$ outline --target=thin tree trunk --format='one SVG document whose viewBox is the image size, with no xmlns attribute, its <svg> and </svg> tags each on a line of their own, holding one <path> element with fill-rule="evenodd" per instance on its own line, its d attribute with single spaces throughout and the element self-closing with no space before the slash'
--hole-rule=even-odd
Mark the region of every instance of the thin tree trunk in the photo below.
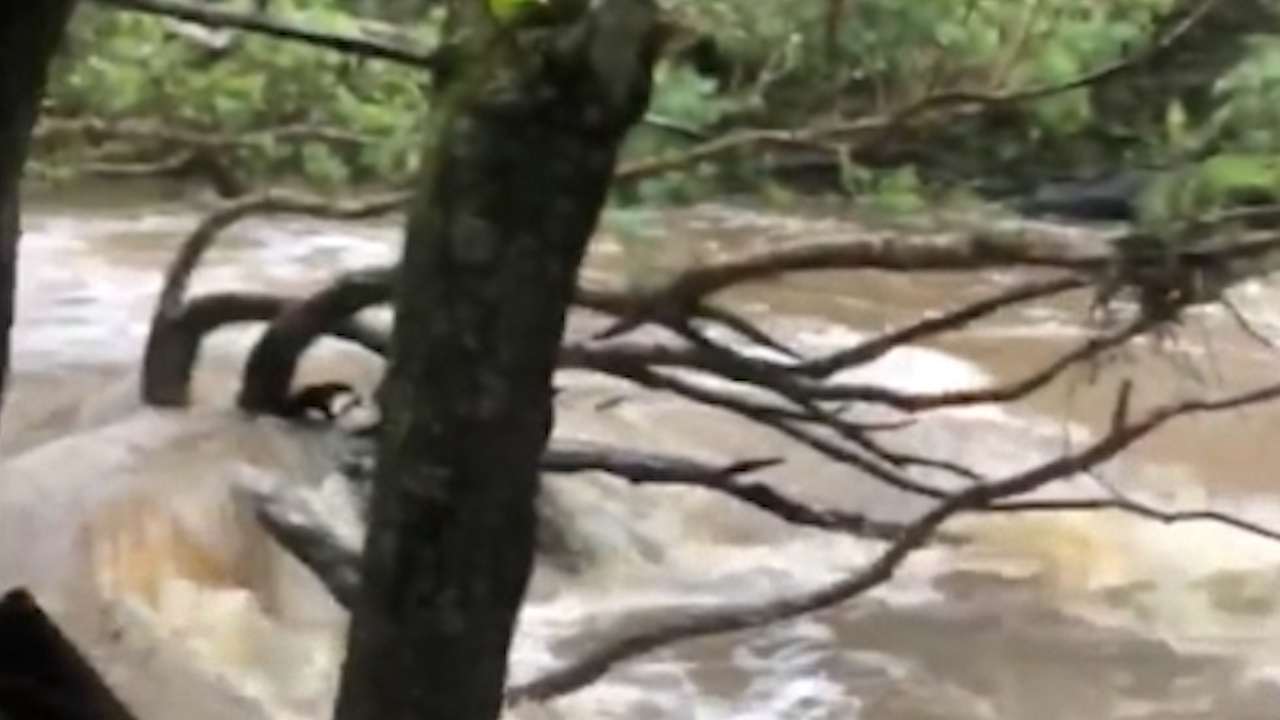
<svg viewBox="0 0 1280 720">
<path fill-rule="evenodd" d="M 620 143 L 647 106 L 651 71 L 661 35 L 653 0 L 609 0 L 555 25 L 511 31 L 492 27 L 478 0 L 453 4 L 451 25 L 465 44 L 449 81 L 440 83 L 436 117 L 409 220 L 395 296 L 397 319 L 388 378 L 383 393 L 385 415 L 368 539 L 336 715 L 339 720 L 494 720 L 501 712 L 509 644 L 533 564 L 538 464 L 553 423 L 552 376 L 581 258 L 605 203 Z"/>
<path fill-rule="evenodd" d="M 40 0 L 36 2 L 0 2 L 0 403 L 2 403 L 9 369 L 11 328 L 14 314 L 17 250 L 21 227 L 19 201 L 19 186 L 28 151 L 32 129 L 39 114 L 49 65 L 58 46 L 75 4 L 75 0 Z"/>
</svg>

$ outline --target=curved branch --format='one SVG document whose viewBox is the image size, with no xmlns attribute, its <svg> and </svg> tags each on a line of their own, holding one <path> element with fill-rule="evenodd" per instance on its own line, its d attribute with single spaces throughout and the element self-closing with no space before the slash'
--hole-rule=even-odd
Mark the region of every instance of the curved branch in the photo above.
<svg viewBox="0 0 1280 720">
<path fill-rule="evenodd" d="M 152 406 L 182 406 L 189 400 L 192 377 L 204 338 L 218 329 L 233 324 L 270 321 L 303 301 L 268 294 L 229 292 L 198 296 L 187 301 L 164 323 L 163 332 L 153 333 L 141 379 L 143 399 Z M 334 326 L 326 329 L 326 333 L 355 343 L 377 354 L 385 354 L 385 342 L 381 334 L 352 318 L 345 318 Z"/>
<path fill-rule="evenodd" d="M 174 407 L 188 404 L 188 380 L 177 376 L 183 367 L 190 368 L 194 362 L 185 360 L 181 348 L 191 341 L 180 336 L 186 331 L 178 325 L 183 313 L 183 300 L 193 275 L 202 259 L 225 230 L 237 223 L 255 215 L 280 214 L 302 215 L 338 220 L 366 219 L 398 210 L 406 195 L 398 193 L 347 203 L 336 203 L 327 199 L 303 194 L 273 191 L 241 198 L 227 203 L 204 218 L 180 248 L 167 270 L 152 318 L 143 358 L 143 401 L 150 405 Z M 156 378 L 166 378 L 163 382 L 151 382 Z"/>
<path fill-rule="evenodd" d="M 190 383 L 204 337 L 218 328 L 226 325 L 270 319 L 284 308 L 288 301 L 275 295 L 250 293 L 220 293 L 193 299 L 166 314 L 161 321 L 159 314 L 155 316 L 145 352 L 141 372 L 141 395 L 145 404 L 162 407 L 177 407 L 187 405 L 190 397 Z"/>
<path fill-rule="evenodd" d="M 238 404 L 245 412 L 279 414 L 286 408 L 298 362 L 307 348 L 322 335 L 333 332 L 347 323 L 358 313 L 370 307 L 389 301 L 392 271 L 380 268 L 344 274 L 336 281 L 303 301 L 289 306 L 276 316 L 252 350 L 245 367 Z M 387 349 L 383 343 L 377 350 L 380 354 Z"/>
<path fill-rule="evenodd" d="M 844 268 L 952 271 L 1015 266 L 1053 267 L 1096 272 L 1113 267 L 1121 258 L 1113 240 L 1083 239 L 1078 232 L 1023 225 L 1012 230 L 907 234 L 888 230 L 854 232 L 839 241 L 797 244 L 742 254 L 684 270 L 661 288 L 639 292 L 584 286 L 577 291 L 578 305 L 620 318 L 620 324 L 633 327 L 652 321 L 668 327 L 688 326 L 689 318 L 700 316 L 714 320 L 757 343 L 779 351 L 795 354 L 739 318 L 704 306 L 703 298 L 738 284 L 762 281 L 791 272 Z M 269 193 L 233 201 L 204 220 L 184 245 L 168 272 L 153 321 L 144 359 L 144 377 L 158 377 L 171 354 L 165 344 L 185 342 L 170 339 L 190 277 L 200 259 L 225 228 L 255 213 L 290 213 L 337 219 L 370 217 L 399 209 L 404 197 L 401 193 L 350 204 L 332 204 L 325 199 L 293 194 Z M 874 359 L 890 347 L 964 324 L 1008 304 L 1024 302 L 1085 285 L 1084 274 L 1023 286 L 875 339 L 860 347 L 791 366 L 786 384 L 807 394 L 814 385 L 795 375 L 807 375 L 814 381 L 844 367 Z M 883 389 L 832 385 L 813 395 L 814 399 L 877 402 L 905 410 L 998 400 L 1034 389 L 1055 376 L 1060 367 L 1009 391 L 912 399 Z M 1252 259 L 1280 250 L 1279 236 L 1255 235 L 1239 241 L 1201 245 L 1175 251 L 1190 264 L 1211 265 L 1234 259 Z M 696 358 L 681 363 L 760 384 L 781 387 L 777 381 L 761 382 L 762 373 L 779 374 L 771 363 L 740 357 L 733 363 Z M 147 384 L 143 400 L 158 405 L 184 405 L 183 383 L 167 381 L 160 388 Z M 249 396 L 253 407 L 259 398 Z M 262 406 L 270 405 L 264 394 Z"/>
</svg>

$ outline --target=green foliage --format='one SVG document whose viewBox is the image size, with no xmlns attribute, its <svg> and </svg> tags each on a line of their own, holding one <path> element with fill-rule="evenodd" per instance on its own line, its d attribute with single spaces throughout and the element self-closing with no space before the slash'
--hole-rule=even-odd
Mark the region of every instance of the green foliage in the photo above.
<svg viewBox="0 0 1280 720">
<path fill-rule="evenodd" d="M 1140 222 L 1154 232 L 1189 220 L 1225 210 L 1241 197 L 1280 197 L 1280 157 L 1234 153 L 1219 153 L 1200 162 L 1184 165 L 1161 174 L 1143 196 L 1140 209 Z"/>
<path fill-rule="evenodd" d="M 695 129 L 715 129 L 739 123 L 780 127 L 806 126 L 838 109 L 844 117 L 886 114 L 936 93 L 959 92 L 994 95 L 1070 82 L 1120 58 L 1150 35 L 1154 18 L 1169 7 L 1173 0 L 1127 0 L 1084 7 L 1076 0 L 919 0 L 907 4 L 893 0 L 832 0 L 798 3 L 781 0 L 672 0 L 673 12 L 690 26 L 713 37 L 722 53 L 722 68 L 702 76 L 683 65 L 667 69 L 660 75 L 654 112 Z M 937 143 L 914 155 L 946 166 L 954 156 L 964 173 L 989 170 L 985 165 L 1034 162 L 1048 144 L 1066 145 L 1093 131 L 1096 123 L 1090 90 L 1080 89 L 1047 97 L 1024 107 L 1013 129 L 1001 126 L 999 134 L 982 125 L 958 124 L 936 131 Z M 844 189 L 877 205 L 910 212 L 920 207 L 931 171 L 917 160 L 907 169 L 899 162 L 840 169 Z M 659 178 L 644 182 L 635 194 L 645 201 L 682 201 L 697 193 L 700 179 L 725 179 L 723 159 L 713 169 L 704 162 L 679 179 Z M 638 132 L 629 149 L 634 156 L 682 142 L 657 129 Z M 760 173 L 749 169 L 760 154 L 730 159 L 731 177 L 755 179 L 755 191 L 765 190 Z"/>
<path fill-rule="evenodd" d="M 667 8 L 697 35 L 712 38 L 718 51 L 710 63 L 677 54 L 658 67 L 651 123 L 635 130 L 625 149 L 625 160 L 675 156 L 706 140 L 743 126 L 785 128 L 888 113 L 938 93 L 1002 95 L 1067 83 L 1121 60 L 1149 43 L 1173 6 L 1185 7 L 1188 0 L 1121 0 L 1095 4 L 1072 0 L 667 0 Z M 424 120 L 423 72 L 379 63 L 365 63 L 301 45 L 241 34 L 226 53 L 212 50 L 158 19 L 83 7 L 72 45 L 51 87 L 52 116 L 98 119 L 110 124 L 144 122 L 164 132 L 107 143 L 93 138 L 41 146 L 47 157 L 91 154 L 111 160 L 156 159 L 180 146 L 164 136 L 199 135 L 215 140 L 234 168 L 256 182 L 291 179 L 328 186 L 400 183 L 412 169 Z M 1271 156 L 1280 149 L 1280 39 L 1252 38 L 1219 22 L 1215 34 L 1184 62 L 1161 61 L 1107 78 L 1106 82 L 958 118 L 944 115 L 847 153 L 836 153 L 841 189 L 876 206 L 907 214 L 918 210 L 936 184 L 1000 176 L 1023 182 L 1141 159 L 1166 164 L 1209 146 L 1223 157 Z M 619 188 L 621 199 L 649 204 L 686 202 L 725 189 L 783 197 L 759 163 L 796 148 L 747 146 L 745 151 L 708 158 Z M 353 32 L 365 26 L 349 10 L 395 17 L 398 32 L 425 49 L 438 41 L 439 19 L 402 0 L 273 0 L 272 10 L 320 28 Z M 1169 202 L 1151 200 L 1153 218 L 1207 202 L 1201 189 L 1168 191 Z M 1208 114 L 1187 98 L 1183 82 L 1207 84 L 1214 105 Z M 508 14 L 543 4 L 543 0 L 489 0 L 495 12 Z M 1235 0 L 1217 5 L 1238 10 L 1251 3 L 1280 4 L 1280 0 Z M 1202 61 L 1220 63 L 1205 78 L 1194 72 Z M 1234 160 L 1227 175 L 1249 174 Z"/>
<path fill-rule="evenodd" d="M 730 51 L 753 58 L 757 71 L 738 84 L 790 99 L 809 98 L 803 109 L 823 100 L 820 91 L 841 88 L 852 93 L 864 111 L 873 112 L 942 90 L 993 92 L 1009 87 L 1043 86 L 1069 81 L 1120 55 L 1124 47 L 1147 35 L 1153 15 L 1168 6 L 1171 0 L 1126 0 L 1082 6 L 1079 0 L 923 0 L 907 3 L 885 0 L 790 3 L 779 0 L 678 0 L 679 9 L 699 27 L 710 28 Z M 1047 103 L 1060 108 L 1045 111 L 1056 122 L 1076 100 L 1065 96 Z M 832 16 L 833 5 L 844 7 L 837 17 Z"/>
<path fill-rule="evenodd" d="M 1268 154 L 1280 151 L 1280 38 L 1261 36 L 1250 39 L 1249 47 L 1251 51 L 1246 59 L 1221 78 L 1214 88 L 1222 104 L 1212 118 L 1205 132 L 1218 142 L 1244 152 Z"/>
<path fill-rule="evenodd" d="M 650 117 L 664 120 L 662 127 L 655 123 L 638 127 L 630 136 L 623 151 L 626 159 L 650 158 L 678 152 L 701 137 L 711 137 L 724 120 L 740 107 L 735 99 L 719 92 L 714 81 L 700 75 L 687 66 L 663 62 L 655 70 L 655 92 L 650 105 Z M 680 203 L 694 199 L 710 180 L 716 177 L 718 171 L 713 164 L 704 162 L 685 166 L 680 174 L 659 176 L 638 181 L 634 187 L 621 188 L 622 199 L 653 205 Z"/>
<path fill-rule="evenodd" d="M 338 54 L 246 34 L 236 38 L 229 52 L 219 53 L 172 31 L 171 26 L 150 16 L 104 11 L 88 6 L 82 10 L 70 51 L 53 77 L 50 93 L 53 117 L 91 117 L 109 124 L 142 122 L 163 129 L 152 137 L 135 138 L 123 151 L 125 155 L 156 155 L 171 144 L 164 136 L 195 135 L 207 137 L 236 171 L 253 178 L 271 179 L 301 175 L 307 181 L 329 187 L 362 182 L 394 182 L 406 176 L 416 158 L 424 107 L 421 73 L 374 63 L 365 64 Z M 354 31 L 354 18 L 336 9 L 337 0 L 323 2 L 273 1 L 273 9 L 296 14 L 311 26 L 330 31 Z"/>
<path fill-rule="evenodd" d="M 555 19 L 556 15 L 554 0 L 487 0 L 488 7 L 491 15 L 499 22 L 507 25 L 526 24 L 536 24 L 545 18 Z"/>
<path fill-rule="evenodd" d="M 1177 24 L 1178 13 L 1200 4 L 1183 0 L 1120 0 L 1108 3 L 1082 3 L 1077 0 L 856 0 L 791 3 L 780 0 L 673 0 L 680 14 L 696 27 L 708 28 L 737 61 L 723 96 L 737 95 L 738 110 L 750 109 L 776 126 L 805 124 L 839 106 L 843 117 L 889 113 L 932 95 L 955 92 L 993 96 L 1064 85 L 1130 58 Z M 1272 108 L 1280 108 L 1280 42 L 1246 38 L 1253 27 L 1242 2 L 1218 4 L 1226 20 L 1208 16 L 1196 24 L 1209 30 L 1184 34 L 1176 56 L 1167 54 L 1089 85 L 913 133 L 909 163 L 917 170 L 912 184 L 924 191 L 930 177 L 961 178 L 1006 173 L 1033 181 L 1053 173 L 1080 174 L 1134 162 L 1171 163 L 1212 135 L 1222 150 L 1267 154 L 1280 148 Z M 892 194 L 890 202 L 908 208 L 900 161 L 889 161 L 887 172 L 897 177 L 883 182 L 856 173 L 848 189 L 860 194 Z M 1183 98 L 1200 84 L 1212 87 L 1220 72 L 1213 127 L 1201 127 L 1204 118 L 1184 113 Z M 1180 124 L 1164 122 L 1181 111 Z M 884 168 L 884 160 L 867 167 Z"/>
</svg>

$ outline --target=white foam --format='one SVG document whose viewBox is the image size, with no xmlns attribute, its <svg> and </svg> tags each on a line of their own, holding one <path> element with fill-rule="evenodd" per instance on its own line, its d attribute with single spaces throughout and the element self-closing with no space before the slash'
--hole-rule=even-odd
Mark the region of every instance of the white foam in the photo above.
<svg viewBox="0 0 1280 720">
<path fill-rule="evenodd" d="M 1208 522 L 1163 526 L 1109 516 L 1076 514 L 1051 520 L 1039 515 L 988 543 L 1022 551 L 1078 586 L 1085 613 L 1174 637 L 1239 639 L 1250 633 L 1266 642 L 1280 631 L 1272 614 L 1242 616 L 1222 608 L 1224 600 L 1280 598 L 1280 547 Z M 583 631 L 584 625 L 715 606 L 731 601 L 762 600 L 819 586 L 868 563 L 883 548 L 877 543 L 798 530 L 793 539 L 765 548 L 687 541 L 672 549 L 670 561 L 649 575 L 612 576 L 558 592 L 525 608 L 512 658 L 514 679 L 527 678 L 560 663 L 554 645 Z M 103 357 L 113 352 L 135 353 L 158 281 L 156 272 L 97 259 L 90 244 L 108 234 L 133 231 L 182 233 L 193 221 L 184 215 L 145 215 L 71 221 L 43 218 L 29 223 L 20 284 L 22 321 L 17 334 L 19 357 Z M 830 627 L 808 620 L 766 629 L 737 648 L 732 660 L 751 677 L 746 690 L 731 698 L 712 699 L 695 686 L 677 654 L 658 653 L 619 671 L 565 703 L 579 717 L 646 717 L 745 720 L 830 717 L 835 707 L 855 718 L 858 704 L 825 670 L 834 657 Z M 335 663 L 320 639 L 287 637 L 265 626 L 243 595 L 200 593 L 179 584 L 166 587 L 162 611 L 180 632 L 196 635 L 201 650 L 261 673 L 247 682 L 294 699 L 314 693 L 322 673 L 313 664 Z M 242 272 L 248 264 L 271 268 L 271 277 L 293 281 L 319 276 L 328 269 L 390 260 L 399 232 L 361 228 L 348 231 L 317 225 L 263 223 L 247 229 L 253 242 L 200 271 L 199 288 L 244 287 Z M 977 365 L 938 350 L 906 346 L 837 376 L 837 382 L 875 385 L 901 391 L 938 392 L 988 387 L 994 379 Z M 930 581 L 955 558 L 943 550 L 918 553 L 891 584 L 875 590 L 871 597 L 898 606 L 941 601 Z M 995 405 L 963 410 L 971 416 L 999 422 L 1010 431 L 983 439 L 988 451 L 1027 461 L 1027 436 L 1043 439 L 1062 425 L 1045 419 L 1033 425 Z M 829 353 L 867 339 L 870 335 L 832 324 L 793 320 L 772 323 L 808 357 Z M 734 208 L 710 220 L 768 232 L 839 231 L 838 222 L 782 221 Z M 1124 605 L 1107 605 L 1106 591 L 1141 584 L 1147 589 Z M 1037 332 L 1055 332 L 1057 319 L 1038 318 Z M 755 349 L 759 357 L 787 363 L 786 356 Z M 1247 509 L 1267 519 L 1280 519 L 1280 511 Z M 232 334 L 241 348 L 253 335 L 247 331 Z"/>
</svg>

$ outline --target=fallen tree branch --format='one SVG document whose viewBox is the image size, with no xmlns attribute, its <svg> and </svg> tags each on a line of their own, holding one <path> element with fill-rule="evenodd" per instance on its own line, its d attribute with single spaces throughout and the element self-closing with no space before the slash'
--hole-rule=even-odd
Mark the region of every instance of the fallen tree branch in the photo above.
<svg viewBox="0 0 1280 720">
<path fill-rule="evenodd" d="M 797 375 L 824 380 L 839 372 L 877 360 L 891 350 L 951 331 L 959 330 L 982 318 L 1023 303 L 1046 298 L 1089 286 L 1091 281 L 1086 275 L 1071 274 L 1022 283 L 941 313 L 929 315 L 903 327 L 890 330 L 848 347 L 820 357 L 806 358 L 743 317 L 704 303 L 693 310 L 694 317 L 656 317 L 648 319 L 687 341 L 694 351 L 705 353 L 741 368 L 755 368 L 745 371 L 788 376 Z M 764 351 L 783 355 L 785 361 L 775 362 L 745 353 L 716 341 L 699 328 L 696 321 L 703 318 L 727 329 Z M 597 339 L 615 339 L 636 328 L 615 326 L 597 335 Z M 672 364 L 687 364 L 687 360 L 677 360 Z"/>
<path fill-rule="evenodd" d="M 703 387 L 695 390 L 687 383 L 673 379 L 663 368 L 691 371 L 736 382 L 798 404 L 818 402 L 862 403 L 881 406 L 909 414 L 944 408 L 1005 402 L 1022 398 L 1044 387 L 1075 365 L 1118 347 L 1153 328 L 1152 322 L 1140 317 L 1118 331 L 1093 337 L 1022 379 L 991 387 L 923 393 L 910 393 L 872 385 L 813 381 L 795 377 L 788 367 L 765 364 L 722 350 L 714 357 L 695 348 L 643 347 L 588 348 L 568 347 L 564 358 L 565 366 L 593 370 L 649 386 L 670 390 L 704 403 L 741 411 L 745 408 L 759 416 L 777 416 L 765 406 L 738 402 L 742 393 L 724 392 Z M 735 397 L 731 407 L 727 400 L 728 395 Z M 781 413 L 795 419 L 796 413 Z M 813 419 L 812 411 L 803 418 Z"/>
<path fill-rule="evenodd" d="M 651 386 L 659 385 L 704 403 L 716 405 L 750 416 L 839 424 L 843 434 L 901 427 L 901 423 L 874 425 L 845 423 L 832 414 L 820 412 L 802 390 L 788 384 L 720 371 L 725 363 L 702 364 L 696 351 L 658 346 L 627 346 L 594 348 L 573 343 L 562 350 L 561 367 L 595 370 Z M 279 414 L 288 403 L 294 370 L 301 355 L 316 338 L 328 333 L 353 339 L 374 352 L 383 353 L 389 341 L 385 333 L 364 326 L 344 327 L 354 313 L 387 300 L 389 274 L 384 268 L 347 274 L 308 299 L 288 306 L 281 302 L 276 305 L 282 309 L 252 352 L 246 368 L 239 405 L 248 412 Z M 739 399 L 653 374 L 651 368 L 664 365 L 680 366 L 738 380 L 755 381 L 758 390 L 772 391 L 796 407 L 791 408 Z M 170 373 L 186 378 L 191 363 L 187 362 Z M 785 380 L 782 372 L 772 374 Z M 1072 357 L 1062 367 L 1077 359 Z"/>
<path fill-rule="evenodd" d="M 645 349 L 568 347 L 562 360 L 566 367 L 589 368 L 626 377 L 635 375 L 638 362 L 646 366 L 676 365 L 751 384 L 801 405 L 818 400 L 877 402 L 905 411 L 952 405 L 998 401 L 1027 394 L 1044 385 L 1084 356 L 1096 353 L 1098 348 L 1086 347 L 1023 382 L 1007 387 L 975 392 L 915 396 L 881 389 L 842 385 L 827 385 L 797 380 L 790 367 L 770 364 L 744 357 L 707 341 L 705 347 L 680 350 L 655 346 Z M 286 404 L 296 363 L 310 343 L 365 308 L 386 302 L 390 292 L 391 271 L 383 268 L 344 275 L 324 289 L 277 317 L 249 356 L 239 405 L 249 412 L 274 413 Z M 1035 299 L 1083 285 L 1083 279 L 1071 277 L 1020 287 L 904 329 L 874 343 L 810 363 L 799 363 L 812 374 L 832 372 L 839 362 L 875 360 L 897 338 L 918 339 L 962 324 L 1007 305 Z M 816 410 L 811 405 L 792 417 L 814 418 Z M 735 317 L 739 332 L 747 321 Z M 772 346 L 795 354 L 774 340 Z M 702 336 L 683 333 L 697 342 Z"/>
<path fill-rule="evenodd" d="M 672 455 L 624 450 L 596 443 L 577 441 L 552 441 L 541 462 L 542 471 L 550 476 L 588 472 L 606 472 L 638 485 L 678 485 L 698 487 L 724 495 L 792 524 L 880 539 L 896 537 L 903 527 L 899 524 L 874 520 L 860 513 L 814 508 L 790 498 L 766 483 L 741 481 L 742 476 L 779 464 L 782 460 L 774 458 L 741 461 L 725 465 L 713 465 Z M 314 503 L 310 502 L 304 488 L 283 487 L 270 490 L 251 488 L 244 489 L 265 529 L 289 552 L 313 572 L 338 603 L 349 610 L 360 582 L 360 548 Z M 554 482 L 568 482 L 572 480 L 555 478 Z M 363 517 L 366 510 L 359 507 L 358 514 Z"/>
<path fill-rule="evenodd" d="M 1280 530 L 1222 511 L 1205 509 L 1164 509 L 1130 499 L 1112 498 L 1089 498 L 1034 501 L 1013 501 L 994 505 L 989 509 L 994 512 L 1019 513 L 1048 513 L 1118 511 L 1163 524 L 1177 524 L 1193 522 L 1211 522 L 1234 528 L 1249 534 L 1280 542 Z"/>
<path fill-rule="evenodd" d="M 1001 500 L 1029 493 L 1055 480 L 1096 467 L 1175 417 L 1195 413 L 1223 410 L 1280 397 L 1280 384 L 1275 384 L 1217 400 L 1195 400 L 1161 406 L 1134 422 L 1125 422 L 1084 449 L 999 481 L 973 486 L 952 494 L 908 526 L 905 532 L 871 564 L 840 580 L 816 589 L 780 599 L 718 607 L 663 620 L 651 627 L 634 630 L 621 625 L 609 639 L 596 644 L 577 659 L 507 691 L 508 702 L 544 701 L 570 693 L 602 677 L 619 663 L 675 642 L 750 629 L 794 618 L 843 603 L 891 579 L 902 563 L 947 521 L 958 514 L 985 510 Z"/>
<path fill-rule="evenodd" d="M 830 509 L 819 509 L 789 498 L 767 483 L 743 481 L 741 476 L 782 463 L 782 459 L 745 460 L 722 466 L 712 466 L 699 462 L 663 454 L 629 451 L 594 443 L 552 442 L 542 462 L 544 472 L 604 471 L 638 485 L 648 484 L 694 486 L 725 495 L 792 524 L 846 533 L 854 536 L 878 539 L 890 539 L 903 529 L 900 524 L 878 521 L 863 514 Z"/>
<path fill-rule="evenodd" d="M 1191 522 L 1212 522 L 1280 543 L 1280 531 L 1223 511 L 1202 508 L 1194 509 L 1166 509 L 1138 499 L 1095 474 L 1090 473 L 1091 478 L 1107 492 L 1107 497 L 1046 499 L 1042 500 L 1010 500 L 992 504 L 990 512 L 1021 513 L 1117 511 L 1143 519 L 1166 524 L 1177 524 Z"/>
<path fill-rule="evenodd" d="M 813 377 L 827 378 L 840 371 L 877 360 L 893 349 L 935 337 L 943 332 L 959 330 L 984 317 L 1025 302 L 1044 299 L 1088 286 L 1089 278 L 1078 275 L 1068 275 L 1018 285 L 943 313 L 925 317 L 914 323 L 882 333 L 846 349 L 835 351 L 825 356 L 798 363 L 792 368 L 796 372 Z"/>
<path fill-rule="evenodd" d="M 797 381 L 785 366 L 759 366 L 722 348 L 723 357 L 708 359 L 706 349 L 634 344 L 599 347 L 571 343 L 562 350 L 561 367 L 594 370 L 651 388 L 673 392 L 697 403 L 718 407 L 780 433 L 839 463 L 849 464 L 899 489 L 934 498 L 943 491 L 914 481 L 900 470 L 910 467 L 934 469 L 974 481 L 979 477 L 975 471 L 952 462 L 891 450 L 867 434 L 902 427 L 902 421 L 876 424 L 854 422 L 818 404 L 834 395 L 866 401 L 879 401 L 906 413 L 940 407 L 1014 399 L 1039 389 L 1070 367 L 1126 342 L 1147 327 L 1138 322 L 1121 332 L 1091 340 L 1028 378 L 1006 385 L 970 391 L 928 394 L 891 393 L 882 389 Z M 391 275 L 386 269 L 348 275 L 277 317 L 250 356 L 240 402 L 247 411 L 280 414 L 291 400 L 292 375 L 302 351 L 317 337 L 330 331 L 368 305 L 385 301 Z M 769 401 L 752 400 L 740 391 L 711 388 L 698 381 L 699 373 L 744 383 L 749 391 L 774 396 Z M 1036 297 L 1041 290 L 1075 285 L 1076 280 L 1055 282 L 1027 291 L 1008 293 L 1013 299 Z M 365 340 L 366 347 L 385 347 L 385 339 Z M 980 311 L 993 306 L 989 299 L 977 302 Z M 664 366 L 682 370 L 681 376 L 665 372 Z M 833 433 L 835 438 L 824 437 L 819 431 Z M 683 370 L 695 373 L 686 379 Z"/>
<path fill-rule="evenodd" d="M 405 195 L 398 193 L 359 201 L 343 203 L 309 195 L 285 192 L 267 192 L 230 201 L 206 216 L 184 243 L 168 268 L 152 319 L 144 353 L 142 391 L 143 401 L 151 405 L 167 407 L 184 406 L 189 402 L 189 375 L 182 375 L 181 369 L 192 367 L 184 348 L 193 342 L 179 324 L 183 311 L 183 301 L 192 276 L 204 256 L 226 229 L 247 218 L 260 215 L 300 215 L 330 219 L 356 220 L 376 217 L 399 209 Z M 181 363 L 175 370 L 175 359 Z"/>
<path fill-rule="evenodd" d="M 761 281 L 783 274 L 841 269 L 910 272 L 916 273 L 972 271 L 1017 267 L 1096 271 L 1116 262 L 1113 241 L 1083 238 L 1078 231 L 1012 222 L 1004 227 L 977 228 L 971 231 L 927 231 L 907 233 L 891 229 L 858 229 L 839 239 L 791 243 L 738 254 L 684 269 L 666 282 L 644 292 L 597 289 L 584 291 L 582 301 L 590 308 L 621 315 L 637 306 L 655 308 L 684 308 L 731 287 Z"/>
<path fill-rule="evenodd" d="M 353 608 L 360 584 L 361 550 L 342 539 L 329 520 L 312 505 L 297 497 L 253 489 L 245 491 L 252 502 L 256 517 L 267 532 L 286 550 L 312 572 L 338 604 L 349 611 Z"/>
<path fill-rule="evenodd" d="M 251 350 L 243 375 L 238 404 L 244 411 L 252 413 L 277 414 L 286 406 L 299 359 L 317 337 L 334 332 L 363 310 L 388 301 L 392 272 L 383 268 L 343 274 L 334 282 L 303 301 L 293 304 L 272 318 L 266 331 Z M 383 350 L 390 344 L 388 339 L 378 341 Z"/>
<path fill-rule="evenodd" d="M 162 405 L 157 399 L 169 399 L 171 407 L 185 405 L 190 395 L 190 384 L 204 339 L 215 330 L 229 325 L 253 322 L 266 322 L 284 314 L 301 302 L 272 294 L 240 292 L 228 292 L 203 295 L 191 298 L 165 320 L 162 332 L 152 336 L 143 375 L 144 400 L 151 404 Z M 386 352 L 385 338 L 379 331 L 366 325 L 354 317 L 347 317 L 324 330 L 325 334 L 350 341 L 380 355 Z M 283 408 L 288 403 L 282 403 L 277 409 Z"/>
</svg>

